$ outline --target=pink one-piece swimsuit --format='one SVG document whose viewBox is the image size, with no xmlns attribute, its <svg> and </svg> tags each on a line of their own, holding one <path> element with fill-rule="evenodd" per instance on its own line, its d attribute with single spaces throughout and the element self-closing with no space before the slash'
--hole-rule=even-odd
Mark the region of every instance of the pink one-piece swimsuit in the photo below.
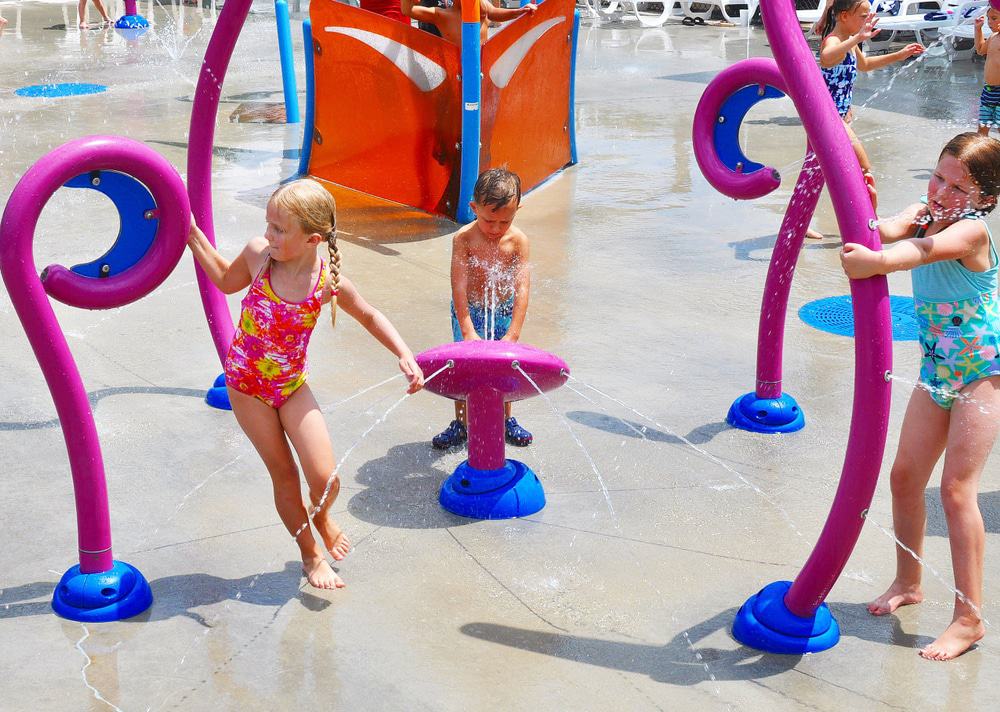
<svg viewBox="0 0 1000 712">
<path fill-rule="evenodd" d="M 307 298 L 300 302 L 285 301 L 275 293 L 270 282 L 270 257 L 242 300 L 240 321 L 225 361 L 224 369 L 227 386 L 256 398 L 276 409 L 280 408 L 307 379 L 306 353 L 309 340 L 320 313 L 327 274 L 325 262 L 321 260 L 320 274 L 313 289 Z"/>
</svg>

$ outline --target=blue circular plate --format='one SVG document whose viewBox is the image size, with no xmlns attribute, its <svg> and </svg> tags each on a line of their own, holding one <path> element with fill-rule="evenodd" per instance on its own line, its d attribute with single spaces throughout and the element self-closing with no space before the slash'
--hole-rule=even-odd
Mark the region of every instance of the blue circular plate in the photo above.
<svg viewBox="0 0 1000 712">
<path fill-rule="evenodd" d="M 854 336 L 854 326 L 851 296 L 845 295 L 820 299 L 803 305 L 798 312 L 800 317 L 806 324 L 824 332 L 845 336 Z M 890 312 L 892 327 L 892 337 L 894 341 L 917 341 L 917 322 L 913 298 L 909 297 L 890 295 Z"/>
<path fill-rule="evenodd" d="M 78 83 L 61 83 L 25 86 L 14 91 L 18 96 L 49 98 L 100 93 L 107 90 L 107 86 L 98 84 Z"/>
</svg>

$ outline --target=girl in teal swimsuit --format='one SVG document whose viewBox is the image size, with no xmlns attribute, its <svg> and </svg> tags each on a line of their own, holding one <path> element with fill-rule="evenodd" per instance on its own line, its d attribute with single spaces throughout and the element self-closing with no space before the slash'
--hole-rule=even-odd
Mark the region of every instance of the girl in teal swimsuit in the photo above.
<svg viewBox="0 0 1000 712">
<path fill-rule="evenodd" d="M 978 481 L 1000 429 L 1000 311 L 997 304 L 998 255 L 982 216 L 994 209 L 1000 192 L 1000 142 L 972 132 L 958 135 L 944 147 L 928 187 L 926 204 L 913 204 L 898 217 L 879 224 L 882 243 L 896 243 L 881 253 L 856 244 L 845 244 L 840 257 L 848 277 L 858 279 L 901 270 L 911 270 L 922 347 L 921 388 L 915 389 L 907 407 L 891 477 L 894 532 L 901 543 L 921 556 L 926 518 L 924 492 L 933 469 L 944 452 L 941 496 L 948 527 L 956 588 L 963 594 L 956 597 L 952 622 L 943 634 L 919 652 L 925 659 L 949 660 L 965 652 L 985 634 L 981 613 L 985 529 L 978 505 Z M 896 577 L 886 592 L 867 606 L 873 615 L 890 614 L 900 606 L 922 602 L 921 564 L 900 546 L 896 548 Z"/>
</svg>

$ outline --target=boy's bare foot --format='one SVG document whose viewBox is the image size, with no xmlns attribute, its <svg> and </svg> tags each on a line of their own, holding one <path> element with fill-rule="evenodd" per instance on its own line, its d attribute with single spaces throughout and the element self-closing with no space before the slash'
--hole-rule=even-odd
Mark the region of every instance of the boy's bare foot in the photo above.
<svg viewBox="0 0 1000 712">
<path fill-rule="evenodd" d="M 950 660 L 962 654 L 985 635 L 985 628 L 983 623 L 980 619 L 969 616 L 961 616 L 955 620 L 951 624 L 939 638 L 920 651 L 919 655 L 926 659 L 940 661 Z"/>
<path fill-rule="evenodd" d="M 334 559 L 334 560 L 339 561 L 344 559 L 351 549 L 351 544 L 349 539 L 337 523 L 327 516 L 320 516 L 313 522 L 317 530 L 320 534 L 324 542 L 326 548 Z"/>
<path fill-rule="evenodd" d="M 320 557 L 317 559 L 304 559 L 302 570 L 310 585 L 318 589 L 325 589 L 330 590 L 338 588 L 342 588 L 346 585 L 324 557 Z"/>
<path fill-rule="evenodd" d="M 4 27 L 8 22 L 5 18 L 0 17 L 0 28 Z"/>
<path fill-rule="evenodd" d="M 867 605 L 867 610 L 873 615 L 879 616 L 892 613 L 901 606 L 920 603 L 924 598 L 919 584 L 911 585 L 894 581 L 886 592 Z"/>
<path fill-rule="evenodd" d="M 823 234 L 810 228 L 807 228 L 805 235 L 806 238 L 819 240 L 824 238 Z"/>
</svg>

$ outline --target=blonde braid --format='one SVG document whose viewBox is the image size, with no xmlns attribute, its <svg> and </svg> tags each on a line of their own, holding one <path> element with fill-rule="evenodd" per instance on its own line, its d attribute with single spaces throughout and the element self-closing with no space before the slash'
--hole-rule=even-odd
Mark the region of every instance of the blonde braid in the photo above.
<svg viewBox="0 0 1000 712">
<path fill-rule="evenodd" d="M 335 326 L 336 319 L 337 297 L 340 286 L 340 280 L 341 258 L 337 242 L 336 226 L 334 226 L 327 235 L 327 243 L 329 255 L 329 272 L 331 283 L 331 324 Z"/>
</svg>

